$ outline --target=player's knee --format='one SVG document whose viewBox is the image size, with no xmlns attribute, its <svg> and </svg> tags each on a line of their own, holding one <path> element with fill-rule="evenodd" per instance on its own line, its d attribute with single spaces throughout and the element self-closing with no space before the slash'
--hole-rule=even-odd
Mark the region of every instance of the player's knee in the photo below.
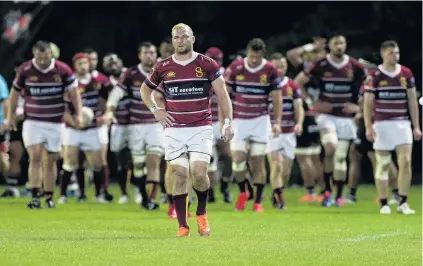
<svg viewBox="0 0 423 266">
<path fill-rule="evenodd" d="M 391 161 L 391 155 L 381 155 L 377 153 L 376 152 L 375 158 L 376 156 L 376 162 L 375 179 L 380 180 L 388 180 L 389 178 L 389 169 Z"/>
<path fill-rule="evenodd" d="M 334 153 L 338 143 L 338 139 L 335 131 L 328 131 L 321 134 L 321 142 L 325 150 L 325 154 L 332 154 Z"/>
<path fill-rule="evenodd" d="M 64 163 L 62 167 L 63 169 L 64 170 L 68 172 L 73 172 L 77 170 L 78 166 L 79 165 L 75 164 Z"/>
<path fill-rule="evenodd" d="M 347 163 L 346 158 L 347 160 L 349 146 L 349 142 L 344 140 L 338 141 L 334 155 L 334 169 L 338 171 L 346 171 L 347 169 Z"/>
<path fill-rule="evenodd" d="M 411 167 L 411 155 L 403 155 L 403 154 L 398 157 L 398 162 L 399 166 L 404 167 Z"/>
</svg>

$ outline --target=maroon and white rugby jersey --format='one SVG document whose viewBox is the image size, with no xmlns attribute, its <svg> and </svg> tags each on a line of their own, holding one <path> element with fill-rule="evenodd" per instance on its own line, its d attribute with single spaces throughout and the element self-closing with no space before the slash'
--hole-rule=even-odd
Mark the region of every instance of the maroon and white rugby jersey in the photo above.
<svg viewBox="0 0 423 266">
<path fill-rule="evenodd" d="M 116 123 L 120 125 L 127 125 L 131 122 L 130 121 L 129 109 L 130 101 L 126 94 L 118 103 L 118 104 L 115 111 L 115 115 L 116 121 L 113 121 Z M 113 76 L 110 76 L 109 79 L 112 88 L 116 86 L 118 86 L 125 90 L 124 87 L 118 79 Z M 122 76 L 121 78 L 126 74 L 122 72 Z"/>
<path fill-rule="evenodd" d="M 35 62 L 35 58 L 22 64 L 19 68 L 13 83 L 13 88 L 19 91 L 24 90 L 24 98 L 25 102 L 24 107 L 24 113 L 25 119 L 56 123 L 61 123 L 63 114 L 65 110 L 64 93 L 77 87 L 77 82 L 71 68 L 66 64 L 58 60 L 52 59 L 50 66 L 45 69 L 40 68 Z"/>
<path fill-rule="evenodd" d="M 212 120 L 213 124 L 215 122 L 219 122 L 218 111 L 218 105 L 217 98 L 215 94 L 213 94 L 211 98 L 211 104 Z M 220 71 L 221 73 L 225 73 L 225 69 L 224 67 L 220 67 Z"/>
<path fill-rule="evenodd" d="M 106 102 L 107 95 L 110 89 L 110 82 L 105 82 L 98 78 L 94 78 L 91 74 L 85 79 L 77 79 L 78 83 L 78 89 L 80 93 L 82 104 L 83 106 L 88 107 L 94 111 L 95 117 L 99 117 L 104 111 L 99 109 L 100 100 L 101 98 Z M 93 128 L 97 127 L 96 120 L 94 117 L 91 125 L 83 129 Z M 70 102 L 68 106 L 71 114 L 74 115 L 75 111 L 73 106 Z M 72 126 L 67 123 L 66 124 L 67 128 Z"/>
<path fill-rule="evenodd" d="M 264 59 L 258 67 L 252 69 L 247 63 L 247 58 L 243 58 L 235 61 L 227 68 L 225 75 L 226 83 L 232 87 L 233 105 L 233 114 L 234 118 L 247 119 L 251 119 L 268 114 L 268 99 L 270 91 L 278 89 L 277 86 L 281 80 L 277 73 L 276 67 L 270 62 Z"/>
<path fill-rule="evenodd" d="M 282 102 L 283 106 L 282 119 L 281 129 L 282 133 L 290 133 L 294 132 L 295 121 L 294 104 L 295 99 L 301 99 L 301 89 L 299 85 L 291 79 L 287 77 L 284 77 L 278 86 L 282 91 Z M 272 104 L 270 104 L 269 108 L 272 118 L 273 116 L 273 111 Z M 270 103 L 272 99 L 269 96 Z M 272 124 L 276 123 L 272 120 Z"/>
<path fill-rule="evenodd" d="M 395 72 L 389 72 L 385 70 L 381 64 L 376 71 L 370 75 L 371 79 L 366 87 L 366 92 L 370 92 L 375 94 L 374 111 L 374 121 L 397 120 L 409 120 L 407 89 L 410 89 L 415 87 L 414 77 L 412 71 L 408 68 L 397 63 Z"/>
<path fill-rule="evenodd" d="M 212 59 L 199 53 L 194 53 L 191 59 L 184 61 L 180 61 L 175 59 L 174 55 L 157 63 L 153 69 L 152 74 L 147 77 L 144 83 L 152 89 L 156 89 L 163 80 L 164 88 L 165 108 L 170 115 L 174 118 L 173 127 L 194 127 L 206 125 L 210 125 L 212 121 L 210 98 L 213 92 L 211 82 L 220 77 L 221 73 L 218 64 Z"/>
<path fill-rule="evenodd" d="M 126 91 L 126 95 L 129 101 L 129 115 L 131 124 L 148 123 L 156 123 L 157 121 L 154 115 L 149 109 L 142 101 L 140 90 L 141 85 L 149 74 L 142 69 L 141 64 L 130 68 L 126 71 L 122 82 L 124 86 Z"/>
<path fill-rule="evenodd" d="M 353 117 L 355 114 L 346 114 L 341 111 L 346 103 L 357 103 L 358 101 L 360 87 L 367 76 L 365 69 L 357 60 L 344 54 L 343 62 L 338 64 L 333 61 L 330 54 L 329 54 L 324 57 L 318 59 L 309 65 L 303 72 L 315 81 L 320 92 L 319 99 L 325 102 L 331 103 L 333 106 L 332 112 L 329 114 L 340 117 Z"/>
</svg>

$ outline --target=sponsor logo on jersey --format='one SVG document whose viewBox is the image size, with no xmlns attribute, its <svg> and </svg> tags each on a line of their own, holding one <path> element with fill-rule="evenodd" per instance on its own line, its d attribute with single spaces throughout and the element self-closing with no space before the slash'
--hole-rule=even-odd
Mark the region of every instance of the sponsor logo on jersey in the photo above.
<svg viewBox="0 0 423 266">
<path fill-rule="evenodd" d="M 379 86 L 387 86 L 388 84 L 389 83 L 385 80 L 383 80 L 379 82 Z"/>
<path fill-rule="evenodd" d="M 141 82 L 137 80 L 137 81 L 134 82 L 134 86 L 139 87 L 143 84 Z"/>
</svg>

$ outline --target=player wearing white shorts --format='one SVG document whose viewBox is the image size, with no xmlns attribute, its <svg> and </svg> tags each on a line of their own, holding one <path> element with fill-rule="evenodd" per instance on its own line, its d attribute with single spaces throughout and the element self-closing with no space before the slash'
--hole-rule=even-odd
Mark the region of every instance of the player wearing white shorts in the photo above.
<svg viewBox="0 0 423 266">
<path fill-rule="evenodd" d="M 263 40 L 257 38 L 250 41 L 247 46 L 247 57 L 235 61 L 228 67 L 225 75 L 228 86 L 228 90 L 233 94 L 234 116 L 233 126 L 234 125 L 235 136 L 231 143 L 231 148 L 233 155 L 233 170 L 235 177 L 240 189 L 240 194 L 237 202 L 235 208 L 238 212 L 244 210 L 249 195 L 246 189 L 248 181 L 246 177 L 247 167 L 247 160 L 251 169 L 253 178 L 256 189 L 255 202 L 253 206 L 253 211 L 258 212 L 263 212 L 264 210 L 261 203 L 263 191 L 266 180 L 265 160 L 267 144 L 269 141 L 272 133 L 272 129 L 268 107 L 268 99 L 270 94 L 272 98 L 275 118 L 274 120 L 273 133 L 277 137 L 280 132 L 280 127 L 282 112 L 282 101 L 281 90 L 277 87 L 281 80 L 278 75 L 276 67 L 270 62 L 264 59 L 264 55 L 266 46 Z"/>
<path fill-rule="evenodd" d="M 154 210 L 160 207 L 155 201 L 156 195 L 160 180 L 160 164 L 163 153 L 163 128 L 157 121 L 151 112 L 141 99 L 140 90 L 141 85 L 154 66 L 157 56 L 156 48 L 151 42 L 143 42 L 139 47 L 138 56 L 140 60 L 140 64 L 130 68 L 126 71 L 122 79 L 122 84 L 124 89 L 116 88 L 111 92 L 107 104 L 108 110 L 104 118 L 111 117 L 119 101 L 125 97 L 129 100 L 129 124 L 124 128 L 117 128 L 114 130 L 122 130 L 127 132 L 121 132 L 119 141 L 113 143 L 112 151 L 121 151 L 127 144 L 131 152 L 133 167 L 133 172 L 135 179 L 138 179 L 138 187 L 142 197 L 141 207 L 147 210 Z M 146 186 L 147 182 L 151 184 L 150 194 L 147 193 Z"/>
<path fill-rule="evenodd" d="M 292 167 L 292 163 L 295 158 L 296 136 L 301 135 L 304 118 L 304 113 L 300 87 L 292 80 L 285 76 L 288 66 L 286 58 L 279 53 L 274 53 L 271 58 L 273 64 L 277 67 L 278 73 L 283 79 L 278 86 L 282 93 L 282 103 L 283 109 L 282 114 L 281 135 L 272 137 L 268 144 L 269 159 L 270 165 L 270 180 L 273 191 L 272 198 L 275 207 L 282 210 L 285 208 L 285 203 L 283 193 L 284 184 L 288 182 Z"/>
<path fill-rule="evenodd" d="M 61 204 L 67 203 L 66 190 L 72 176 L 78 168 L 79 164 L 78 156 L 80 149 L 84 153 L 88 163 L 93 168 L 93 180 L 95 188 L 95 197 L 97 202 L 105 202 L 104 195 L 102 195 L 101 190 L 104 180 L 104 170 L 102 166 L 101 155 L 101 145 L 98 133 L 98 126 L 95 120 L 95 116 L 83 126 L 85 128 L 77 128 L 74 119 L 74 108 L 69 103 L 68 108 L 64 116 L 65 126 L 63 137 L 63 164 L 61 174 L 61 183 L 60 181 L 61 194 L 58 203 Z M 94 114 L 102 112 L 101 108 L 105 107 L 105 99 L 109 88 L 103 86 L 101 82 L 92 76 L 89 71 L 89 64 L 88 55 L 84 53 L 76 53 L 72 59 L 78 83 L 78 87 L 81 97 L 82 105 L 91 109 Z M 81 194 L 79 198 L 80 202 L 86 200 L 84 181 L 82 185 Z"/>
<path fill-rule="evenodd" d="M 364 97 L 364 117 L 366 129 L 366 136 L 370 142 L 374 142 L 373 147 L 376 153 L 375 155 L 376 159 L 375 180 L 381 204 L 380 214 L 390 214 L 391 210 L 387 201 L 389 186 L 389 169 L 391 161 L 391 152 L 395 151 L 398 159 L 399 177 L 398 175 L 400 201 L 397 211 L 404 214 L 415 214 L 414 210 L 410 209 L 407 200 L 412 175 L 411 166 L 412 148 L 413 140 L 421 140 L 421 134 L 417 98 L 414 77 L 410 69 L 399 64 L 399 49 L 398 44 L 394 41 L 384 41 L 381 46 L 381 56 L 383 60 L 383 64 L 378 66 L 378 69 L 370 75 L 371 79 L 367 85 Z"/>
<path fill-rule="evenodd" d="M 210 230 L 206 210 L 207 198 L 210 182 L 207 175 L 213 143 L 213 131 L 210 107 L 210 97 L 214 90 L 217 97 L 219 106 L 225 119 L 225 123 L 222 129 L 224 137 L 229 141 L 232 137 L 231 126 L 232 110 L 229 97 L 225 89 L 224 80 L 217 64 L 213 59 L 193 51 L 193 45 L 195 38 L 190 27 L 184 24 L 176 24 L 172 30 L 172 40 L 175 50 L 175 54 L 161 61 L 154 66 L 152 74 L 148 76 L 141 88 L 142 100 L 152 111 L 159 122 L 165 127 L 164 136 L 165 159 L 169 161 L 170 171 L 174 179 L 174 201 L 179 227 L 177 236 L 182 237 L 189 236 L 186 205 L 188 192 L 188 177 L 193 176 L 193 186 L 198 198 L 196 217 L 200 236 L 209 236 Z M 162 81 L 164 85 L 164 95 L 166 102 L 165 109 L 159 109 L 151 98 L 152 90 L 156 89 Z"/>
<path fill-rule="evenodd" d="M 40 198 L 40 189 L 44 178 L 44 182 L 43 186 L 46 198 L 46 206 L 49 208 L 54 208 L 53 193 L 55 187 L 56 171 L 56 163 L 61 146 L 62 117 L 65 111 L 64 95 L 67 94 L 72 103 L 75 108 L 76 118 L 76 125 L 79 127 L 82 123 L 81 108 L 81 101 L 75 77 L 70 67 L 63 62 L 53 59 L 49 43 L 42 41 L 38 41 L 33 48 L 34 58 L 22 64 L 18 70 L 13 85 L 13 89 L 11 92 L 7 120 L 10 124 L 6 125 L 9 130 L 15 128 L 14 123 L 17 103 L 22 89 L 25 93 L 24 98 L 25 102 L 24 107 L 23 140 L 29 155 L 29 169 L 28 173 L 29 181 L 29 185 L 32 191 L 32 199 L 28 205 L 30 209 L 41 208 Z M 47 161 L 45 167 L 43 172 L 43 160 Z"/>
<path fill-rule="evenodd" d="M 347 159 L 350 142 L 356 138 L 356 126 L 353 118 L 356 112 L 360 112 L 360 108 L 357 103 L 360 87 L 362 83 L 366 78 L 366 72 L 361 64 L 355 59 L 345 54 L 346 46 L 346 40 L 344 36 L 340 35 L 336 35 L 330 39 L 329 44 L 330 53 L 323 57 L 318 59 L 310 64 L 307 68 L 296 77 L 295 81 L 302 86 L 312 80 L 316 81 L 320 92 L 319 99 L 314 102 L 309 98 L 306 99 L 319 114 L 316 121 L 321 131 L 321 141 L 325 150 L 324 167 L 325 193 L 323 198 L 322 205 L 328 207 L 332 205 L 332 192 L 330 183 L 333 176 L 336 187 L 335 205 L 339 207 L 344 205 L 342 194 L 343 187 L 346 179 L 347 167 Z M 302 93 L 306 98 L 306 92 Z"/>
</svg>

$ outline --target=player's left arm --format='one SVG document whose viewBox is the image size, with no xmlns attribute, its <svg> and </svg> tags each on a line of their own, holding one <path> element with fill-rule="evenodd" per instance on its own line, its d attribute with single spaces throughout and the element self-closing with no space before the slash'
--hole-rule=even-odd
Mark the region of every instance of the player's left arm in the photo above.
<svg viewBox="0 0 423 266">
<path fill-rule="evenodd" d="M 301 135 L 301 134 L 303 130 L 303 126 L 305 114 L 303 105 L 303 101 L 301 95 L 301 90 L 298 85 L 298 88 L 294 88 L 293 95 L 293 102 L 295 121 L 296 123 L 294 127 L 294 131 L 297 135 Z"/>
<path fill-rule="evenodd" d="M 281 80 L 277 72 L 277 70 L 275 66 L 274 65 L 271 69 L 270 74 L 270 78 L 271 90 L 270 95 L 272 99 L 272 102 L 275 125 L 273 127 L 273 131 L 275 135 L 279 135 L 280 131 L 280 127 L 282 120 L 282 110 L 283 112 L 282 103 L 282 90 L 280 86 Z"/>
<path fill-rule="evenodd" d="M 80 93 L 78 89 L 77 90 L 78 84 L 78 82 L 74 74 L 69 66 L 65 65 L 64 64 L 63 83 L 63 84 L 65 88 L 65 93 L 69 98 L 72 103 L 75 112 L 77 127 L 82 127 L 82 102 Z"/>
<path fill-rule="evenodd" d="M 407 95 L 410 117 L 413 127 L 413 133 L 415 140 L 419 140 L 421 137 L 420 123 L 419 118 L 418 103 L 415 84 L 414 77 L 410 70 L 410 76 L 406 77 L 407 85 Z"/>
</svg>

